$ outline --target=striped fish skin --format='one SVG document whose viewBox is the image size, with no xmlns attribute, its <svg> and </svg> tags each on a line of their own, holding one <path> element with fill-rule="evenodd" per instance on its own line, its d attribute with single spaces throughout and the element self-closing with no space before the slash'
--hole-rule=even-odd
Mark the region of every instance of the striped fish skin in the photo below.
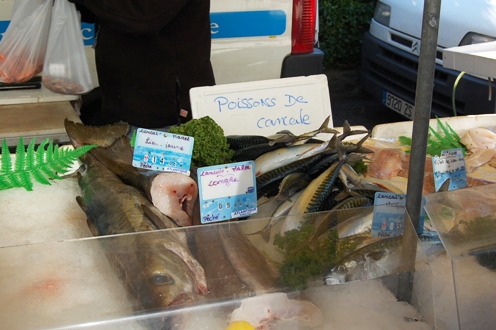
<svg viewBox="0 0 496 330">
<path fill-rule="evenodd" d="M 267 137 L 258 135 L 227 135 L 226 138 L 229 144 L 231 149 L 236 150 L 234 151 L 239 150 L 257 145 L 264 144 L 268 144 L 270 140 Z"/>
</svg>

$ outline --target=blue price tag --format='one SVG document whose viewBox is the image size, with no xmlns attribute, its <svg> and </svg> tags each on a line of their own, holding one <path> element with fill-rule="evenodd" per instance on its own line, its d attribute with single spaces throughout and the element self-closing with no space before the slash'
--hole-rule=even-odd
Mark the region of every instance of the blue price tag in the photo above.
<svg viewBox="0 0 496 330">
<path fill-rule="evenodd" d="M 190 170 L 194 138 L 187 136 L 149 129 L 139 128 L 136 135 L 136 140 L 133 157 L 133 166 L 145 169 L 180 173 L 190 175 Z"/>
<path fill-rule="evenodd" d="M 257 213 L 257 198 L 255 172 L 255 166 L 253 161 L 235 163 L 198 168 L 198 178 L 200 209 L 201 223 L 209 223 L 227 220 L 234 218 L 245 217 Z"/>
<path fill-rule="evenodd" d="M 374 237 L 390 237 L 399 236 L 403 233 L 405 213 L 406 195 L 404 194 L 399 194 L 384 192 L 378 192 L 375 194 L 374 205 L 374 214 L 372 224 L 372 230 L 371 235 Z"/>
</svg>

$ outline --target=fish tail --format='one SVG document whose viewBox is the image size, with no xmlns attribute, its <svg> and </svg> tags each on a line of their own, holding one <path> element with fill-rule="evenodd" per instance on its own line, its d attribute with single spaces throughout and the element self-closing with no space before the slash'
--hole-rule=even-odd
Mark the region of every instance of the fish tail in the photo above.
<svg viewBox="0 0 496 330">
<path fill-rule="evenodd" d="M 65 119 L 64 126 L 67 134 L 74 147 L 79 147 L 83 145 L 93 144 L 97 144 L 101 146 L 110 146 L 115 140 L 123 135 L 126 135 L 129 129 L 129 125 L 126 123 L 119 123 L 102 126 L 90 126 L 75 122 Z"/>
</svg>

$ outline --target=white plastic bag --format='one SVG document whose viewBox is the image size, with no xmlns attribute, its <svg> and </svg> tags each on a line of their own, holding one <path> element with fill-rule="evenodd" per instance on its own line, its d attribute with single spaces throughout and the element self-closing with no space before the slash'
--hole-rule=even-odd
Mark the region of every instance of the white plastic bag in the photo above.
<svg viewBox="0 0 496 330">
<path fill-rule="evenodd" d="M 70 3 L 66 0 L 55 0 L 54 4 L 50 29 L 42 76 L 42 82 L 45 87 L 54 92 L 67 95 L 83 94 L 88 92 L 94 87 L 84 47 L 81 31 L 81 22 L 80 17 L 74 4 Z"/>
<path fill-rule="evenodd" d="M 27 81 L 42 71 L 47 44 L 48 33 L 50 25 L 50 19 L 52 11 L 52 0 L 16 0 L 13 11 L 10 23 L 0 42 L 0 81 L 7 83 L 19 83 Z"/>
</svg>

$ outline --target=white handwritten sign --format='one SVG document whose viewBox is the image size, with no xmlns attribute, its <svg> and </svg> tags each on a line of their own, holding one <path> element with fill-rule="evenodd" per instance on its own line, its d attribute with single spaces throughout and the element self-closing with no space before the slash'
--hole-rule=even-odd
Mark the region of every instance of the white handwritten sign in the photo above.
<svg viewBox="0 0 496 330">
<path fill-rule="evenodd" d="M 454 148 L 456 149 L 444 150 L 441 151 L 441 156 L 436 156 L 432 157 L 432 161 L 434 174 L 435 191 L 439 191 L 443 184 L 447 186 L 447 190 L 454 190 L 467 187 L 467 178 L 464 155 L 461 148 Z"/>
<path fill-rule="evenodd" d="M 259 135 L 268 136 L 283 130 L 288 130 L 295 134 L 302 134 L 319 128 L 327 117 L 331 116 L 329 127 L 333 126 L 327 76 L 323 74 L 303 77 L 286 78 L 192 88 L 190 92 L 193 118 L 200 118 L 208 115 L 218 123 L 224 130 L 225 135 Z"/>
</svg>

